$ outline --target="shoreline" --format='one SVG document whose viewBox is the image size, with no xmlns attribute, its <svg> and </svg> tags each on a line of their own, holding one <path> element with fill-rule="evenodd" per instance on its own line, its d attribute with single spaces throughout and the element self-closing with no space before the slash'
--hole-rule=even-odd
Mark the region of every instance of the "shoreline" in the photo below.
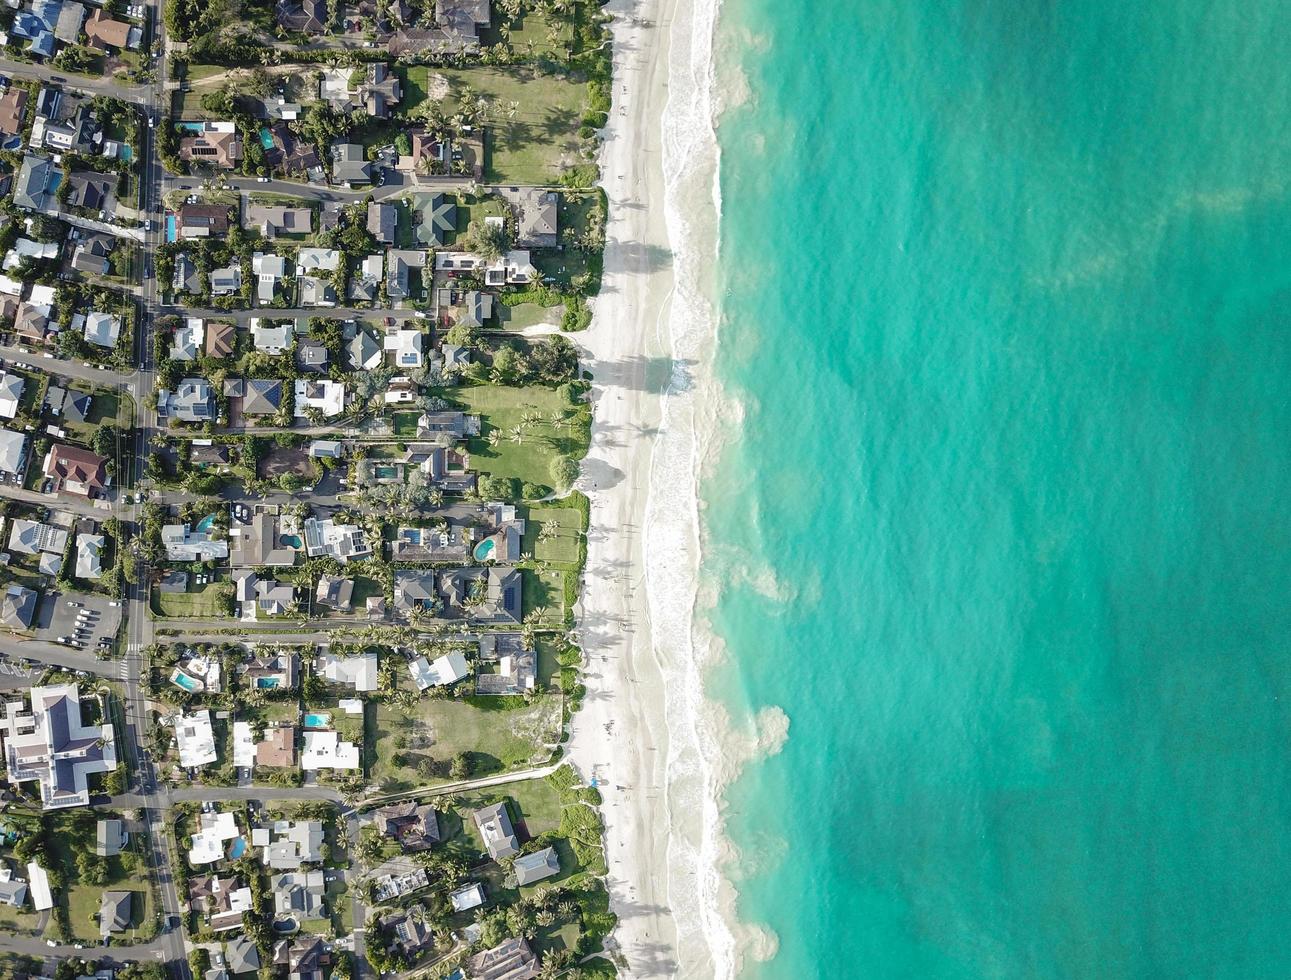
<svg viewBox="0 0 1291 980">
<path fill-rule="evenodd" d="M 736 963 L 731 919 L 733 892 L 718 867 L 730 852 L 721 837 L 720 792 L 726 782 L 718 715 L 704 700 L 702 680 L 710 645 L 698 642 L 693 625 L 699 590 L 699 473 L 707 451 L 697 419 L 711 410 L 703 389 L 717 333 L 711 282 L 718 248 L 717 146 L 713 110 L 713 35 L 719 0 L 613 0 L 614 99 L 601 153 L 602 184 L 609 200 L 603 285 L 587 332 L 573 337 L 593 378 L 593 438 L 577 485 L 591 500 L 588 561 L 575 630 L 586 657 L 584 706 L 572 722 L 567 758 L 602 791 L 610 906 L 620 919 L 613 939 L 629 977 L 733 977 Z"/>
</svg>

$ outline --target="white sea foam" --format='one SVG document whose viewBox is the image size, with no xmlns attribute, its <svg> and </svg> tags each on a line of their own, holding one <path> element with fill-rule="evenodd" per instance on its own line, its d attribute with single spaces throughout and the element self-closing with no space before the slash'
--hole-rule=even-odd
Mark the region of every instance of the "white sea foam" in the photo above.
<svg viewBox="0 0 1291 980">
<path fill-rule="evenodd" d="M 734 977 L 744 954 L 761 960 L 773 956 L 779 942 L 769 930 L 735 924 L 734 889 L 722 871 L 735 855 L 724 833 L 723 792 L 744 764 L 778 751 L 788 736 L 789 718 L 775 707 L 735 724 L 722 707 L 703 698 L 706 671 L 722 658 L 722 647 L 695 616 L 699 605 L 701 533 L 698 481 L 730 433 L 737 431 L 743 415 L 738 402 L 724 398 L 712 374 L 711 363 L 719 320 L 713 275 L 719 245 L 721 209 L 713 47 L 720 0 L 683 0 L 677 7 L 671 34 L 668 102 L 662 126 L 666 221 L 673 258 L 674 284 L 669 315 L 661 325 L 661 345 L 670 353 L 674 369 L 661 409 L 660 433 L 652 459 L 643 543 L 652 634 L 666 684 L 665 718 L 669 737 L 666 804 L 670 823 L 668 900 L 676 927 L 683 976 Z"/>
</svg>

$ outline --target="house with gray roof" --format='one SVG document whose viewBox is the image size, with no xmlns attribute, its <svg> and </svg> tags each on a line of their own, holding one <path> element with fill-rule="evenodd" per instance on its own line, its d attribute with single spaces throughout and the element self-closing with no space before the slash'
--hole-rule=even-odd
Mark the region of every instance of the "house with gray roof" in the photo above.
<svg viewBox="0 0 1291 980">
<path fill-rule="evenodd" d="M 521 597 L 521 573 L 516 569 L 491 566 L 487 568 L 461 568 L 441 571 L 439 582 L 440 591 L 443 598 L 445 615 L 461 616 L 476 622 L 507 623 L 520 623 L 522 614 Z"/>
<path fill-rule="evenodd" d="M 433 612 L 440 602 L 435 585 L 435 572 L 431 570 L 405 569 L 396 569 L 394 588 L 394 609 L 396 614 L 407 617 L 419 610 Z"/>
<path fill-rule="evenodd" d="M 205 422 L 213 420 L 215 416 L 215 407 L 213 391 L 208 381 L 200 377 L 183 378 L 173 392 L 163 388 L 158 391 L 157 412 L 159 419 L 173 419 L 186 422 Z"/>
<path fill-rule="evenodd" d="M 304 373 L 321 373 L 325 371 L 329 362 L 329 353 L 326 345 L 319 340 L 308 337 L 302 337 L 297 342 L 295 353 L 296 366 Z"/>
<path fill-rule="evenodd" d="M 353 337 L 347 340 L 345 349 L 347 362 L 351 370 L 360 371 L 372 370 L 381 365 L 384 353 L 382 345 L 372 332 L 358 325 L 354 330 Z"/>
<path fill-rule="evenodd" d="M 278 616 L 287 615 L 295 606 L 295 590 L 291 584 L 278 582 L 271 579 L 261 579 L 256 584 L 256 603 L 257 613 L 272 616 Z"/>
<path fill-rule="evenodd" d="M 107 540 L 103 534 L 78 533 L 76 541 L 75 566 L 75 577 L 83 580 L 92 581 L 101 578 L 103 573 L 103 557 Z"/>
<path fill-rule="evenodd" d="M 457 219 L 457 208 L 455 199 L 443 193 L 436 193 L 430 199 L 427 205 L 419 211 L 416 235 L 419 242 L 430 245 L 439 246 L 445 245 L 448 235 L 455 234 Z"/>
<path fill-rule="evenodd" d="M 559 859 L 554 847 L 548 847 L 539 851 L 516 858 L 512 865 L 518 885 L 527 885 L 560 873 Z"/>
<path fill-rule="evenodd" d="M 397 224 L 397 210 L 393 205 L 377 202 L 373 202 L 368 205 L 367 216 L 367 229 L 381 244 L 391 246 L 395 244 Z"/>
<path fill-rule="evenodd" d="M 282 393 L 282 381 L 275 379 L 248 379 L 246 383 L 243 397 L 242 414 L 246 416 L 260 416 L 276 414 L 280 410 Z"/>
<path fill-rule="evenodd" d="M 210 281 L 210 290 L 212 295 L 219 296 L 233 295 L 241 290 L 241 268 L 240 263 L 235 262 L 228 266 L 212 270 L 209 275 Z"/>
<path fill-rule="evenodd" d="M 387 296 L 392 302 L 409 298 L 421 290 L 421 274 L 426 265 L 426 253 L 422 250 L 389 249 L 386 256 L 386 286 Z M 413 275 L 417 277 L 414 282 Z"/>
<path fill-rule="evenodd" d="M 110 890 L 102 893 L 99 914 L 101 938 L 108 939 L 111 934 L 124 931 L 130 924 L 133 907 L 134 891 L 124 891 Z"/>
<path fill-rule="evenodd" d="M 245 936 L 239 936 L 227 941 L 225 948 L 226 968 L 233 976 L 258 973 L 261 964 L 258 950 L 254 942 Z"/>
<path fill-rule="evenodd" d="M 367 161 L 364 148 L 361 144 L 349 143 L 336 143 L 331 146 L 332 172 L 333 182 L 351 186 L 372 183 L 372 164 Z"/>
<path fill-rule="evenodd" d="M 26 453 L 26 434 L 0 428 L 0 473 L 18 475 L 25 469 Z"/>
<path fill-rule="evenodd" d="M 374 302 L 378 299 L 380 286 L 384 278 L 384 256 L 380 254 L 373 254 L 366 257 L 350 280 L 350 298 L 357 301 L 368 302 Z"/>
<path fill-rule="evenodd" d="M 322 871 L 284 873 L 272 877 L 271 882 L 275 916 L 279 918 L 291 917 L 300 922 L 324 919 L 325 877 Z"/>
<path fill-rule="evenodd" d="M 66 176 L 69 186 L 68 205 L 98 211 L 105 207 L 116 183 L 115 176 L 94 172 L 74 171 Z"/>
<path fill-rule="evenodd" d="M 31 626 L 36 610 L 38 599 L 37 593 L 20 585 L 10 584 L 0 600 L 0 623 L 15 629 L 26 629 Z"/>
<path fill-rule="evenodd" d="M 128 837 L 123 820 L 110 818 L 97 820 L 96 854 L 105 857 L 115 856 L 121 852 L 128 842 Z"/>
<path fill-rule="evenodd" d="M 50 158 L 28 154 L 23 157 L 22 163 L 14 179 L 12 196 L 15 206 L 33 211 L 45 211 L 58 207 L 53 189 L 56 185 L 61 173 Z"/>
<path fill-rule="evenodd" d="M 312 233 L 312 210 L 304 207 L 290 207 L 282 205 L 271 205 L 249 204 L 243 219 L 243 227 L 258 229 L 265 238 L 274 238 L 281 234 L 295 235 L 306 235 Z"/>
</svg>

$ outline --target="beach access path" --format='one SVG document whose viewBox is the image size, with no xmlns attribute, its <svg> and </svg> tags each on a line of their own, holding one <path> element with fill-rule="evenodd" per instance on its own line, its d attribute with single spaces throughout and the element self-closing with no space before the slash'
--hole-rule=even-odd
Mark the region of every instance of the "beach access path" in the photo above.
<svg viewBox="0 0 1291 980">
<path fill-rule="evenodd" d="M 610 905 L 620 919 L 614 938 L 633 978 L 669 977 L 688 972 L 677 949 L 677 931 L 669 897 L 669 815 L 666 790 L 668 748 L 662 676 L 652 644 L 644 576 L 643 531 L 652 451 L 672 365 L 661 338 L 672 287 L 671 260 L 663 201 L 662 120 L 668 96 L 668 50 L 674 0 L 611 0 L 606 9 L 614 15 L 614 92 L 600 167 L 609 201 L 603 288 L 593 303 L 594 319 L 587 332 L 570 336 L 582 350 L 584 367 L 592 373 L 594 410 L 591 444 L 578 485 L 591 499 L 588 564 L 578 614 L 578 635 L 587 659 L 585 707 L 573 719 L 569 758 L 603 792 Z"/>
</svg>

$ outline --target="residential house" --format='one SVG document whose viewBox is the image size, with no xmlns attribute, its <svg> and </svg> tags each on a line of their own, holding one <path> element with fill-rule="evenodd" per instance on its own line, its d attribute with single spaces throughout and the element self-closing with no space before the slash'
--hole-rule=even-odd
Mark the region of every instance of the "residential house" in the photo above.
<svg viewBox="0 0 1291 980">
<path fill-rule="evenodd" d="M 413 852 L 427 849 L 442 840 L 436 811 L 431 804 L 406 801 L 378 808 L 373 814 L 374 824 L 379 833 L 396 841 L 405 852 Z"/>
<path fill-rule="evenodd" d="M 213 358 L 222 359 L 230 357 L 234 354 L 236 347 L 236 327 L 232 323 L 215 321 L 206 325 L 205 349 L 206 355 Z"/>
<path fill-rule="evenodd" d="M 331 146 L 332 174 L 335 183 L 353 186 L 372 183 L 372 164 L 368 162 L 362 145 L 350 143 L 338 143 Z"/>
<path fill-rule="evenodd" d="M 100 934 L 105 941 L 114 933 L 121 932 L 130 926 L 133 910 L 133 899 L 136 892 L 125 890 L 108 890 L 101 893 L 99 914 Z"/>
<path fill-rule="evenodd" d="M 25 707 L 22 697 L 6 702 L 0 724 L 0 737 L 3 741 L 9 782 L 14 785 L 32 781 L 38 782 L 42 804 L 46 810 L 88 805 L 90 797 L 88 777 L 114 770 L 117 764 L 114 728 L 112 724 L 88 725 L 84 723 L 78 686 L 74 684 L 32 687 L 28 693 L 30 708 Z M 35 594 L 30 593 L 34 610 Z"/>
<path fill-rule="evenodd" d="M 413 329 L 401 329 L 392 331 L 385 336 L 383 346 L 386 352 L 390 353 L 395 367 L 404 370 L 413 370 L 424 366 L 424 354 L 423 349 L 425 336 L 421 331 Z"/>
<path fill-rule="evenodd" d="M 45 411 L 62 422 L 85 423 L 89 416 L 93 398 L 89 394 L 57 385 L 52 385 L 46 390 Z"/>
<path fill-rule="evenodd" d="M 174 274 L 171 283 L 172 290 L 177 293 L 188 293 L 193 294 L 202 292 L 202 278 L 194 264 L 187 254 L 182 252 L 175 256 Z"/>
<path fill-rule="evenodd" d="M 520 623 L 522 614 L 521 601 L 521 573 L 516 569 L 491 566 L 487 568 L 463 568 L 446 570 L 440 573 L 439 584 L 446 614 L 456 614 L 478 622 Z"/>
<path fill-rule="evenodd" d="M 11 584 L 6 587 L 3 597 L 0 597 L 0 623 L 13 629 L 28 629 L 32 625 L 38 603 L 37 593 L 30 589 L 16 584 Z"/>
<path fill-rule="evenodd" d="M 512 825 L 505 803 L 499 802 L 472 812 L 472 818 L 489 854 L 495 861 L 514 856 L 519 853 L 519 842 Z"/>
<path fill-rule="evenodd" d="M 182 161 L 204 164 L 220 169 L 232 169 L 242 160 L 242 147 L 236 124 L 231 121 L 208 121 L 203 123 L 185 124 L 180 140 L 180 157 Z"/>
<path fill-rule="evenodd" d="M 22 162 L 14 179 L 12 197 L 15 206 L 32 211 L 48 211 L 57 209 L 57 202 L 54 191 L 61 176 L 61 172 L 51 158 L 28 154 L 23 157 Z"/>
<path fill-rule="evenodd" d="M 9 419 L 14 419 L 20 406 L 21 398 L 25 385 L 25 379 L 20 375 L 0 369 L 0 418 Z"/>
<path fill-rule="evenodd" d="M 26 456 L 26 434 L 0 428 L 0 474 L 7 474 L 11 476 L 18 476 L 25 470 Z"/>
<path fill-rule="evenodd" d="M 466 961 L 466 976 L 472 980 L 532 980 L 541 972 L 538 959 L 524 938 L 508 938 L 496 946 L 473 955 Z"/>
<path fill-rule="evenodd" d="M 297 342 L 295 350 L 295 359 L 296 365 L 303 373 L 316 374 L 323 373 L 327 368 L 329 361 L 329 352 L 327 347 L 322 341 L 309 337 L 301 337 Z"/>
<path fill-rule="evenodd" d="M 287 980 L 323 980 L 325 973 L 324 968 L 330 964 L 331 958 L 321 938 L 307 935 L 280 941 L 274 947 L 274 965 L 280 974 L 285 974 Z M 316 871 L 320 878 L 323 874 Z"/>
<path fill-rule="evenodd" d="M 557 192 L 535 187 L 513 188 L 505 195 L 512 204 L 516 222 L 516 243 L 523 248 L 551 248 L 559 245 L 559 196 Z"/>
<path fill-rule="evenodd" d="M 200 318 L 186 317 L 180 327 L 176 328 L 172 337 L 171 358 L 178 361 L 194 361 L 198 356 L 199 352 L 203 349 L 205 337 L 205 321 Z"/>
<path fill-rule="evenodd" d="M 513 861 L 513 870 L 516 877 L 517 885 L 524 886 L 550 877 L 560 872 L 559 858 L 554 848 L 550 846 L 536 852 L 518 857 Z"/>
<path fill-rule="evenodd" d="M 43 474 L 52 481 L 54 491 L 89 498 L 101 497 L 111 482 L 106 470 L 107 460 L 86 449 L 65 444 L 55 444 L 50 449 L 44 463 Z"/>
<path fill-rule="evenodd" d="M 317 656 L 315 668 L 319 675 L 332 683 L 352 688 L 359 693 L 369 693 L 375 691 L 378 685 L 378 655 L 373 651 L 349 657 L 338 656 L 329 652 L 324 652 Z"/>
<path fill-rule="evenodd" d="M 263 848 L 263 864 L 276 870 L 293 870 L 306 863 L 318 864 L 323 862 L 324 827 L 320 820 L 279 820 L 270 828 L 261 828 L 253 833 L 253 843 Z"/>
<path fill-rule="evenodd" d="M 71 206 L 98 211 L 106 206 L 116 184 L 116 176 L 93 172 L 75 171 L 66 175 L 69 188 L 67 203 Z"/>
<path fill-rule="evenodd" d="M 105 276 L 110 272 L 111 266 L 109 258 L 114 250 L 113 240 L 109 236 L 97 234 L 87 234 L 76 244 L 70 264 L 73 270 L 87 274 Z"/>
<path fill-rule="evenodd" d="M 256 615 L 263 614 L 269 616 L 286 616 L 295 609 L 296 604 L 294 587 L 289 583 L 282 583 L 269 579 L 262 579 L 256 583 Z"/>
<path fill-rule="evenodd" d="M 340 739 L 337 731 L 310 729 L 303 732 L 303 746 L 301 758 L 301 766 L 307 773 L 326 769 L 352 771 L 361 770 L 360 750 L 358 746 L 351 742 Z"/>
<path fill-rule="evenodd" d="M 236 261 L 228 266 L 212 270 L 209 274 L 210 286 L 210 291 L 213 296 L 229 296 L 239 292 L 242 285 L 241 265 Z"/>
<path fill-rule="evenodd" d="M 295 333 L 295 324 L 289 320 L 276 321 L 259 318 L 252 318 L 250 324 L 253 346 L 257 350 L 273 356 L 281 355 L 292 346 Z"/>
<path fill-rule="evenodd" d="M 331 17 L 326 0 L 304 0 L 300 2 L 293 0 L 279 0 L 275 8 L 275 15 L 279 24 L 288 32 L 312 35 L 325 33 L 331 21 Z"/>
<path fill-rule="evenodd" d="M 223 237 L 228 233 L 230 209 L 227 205 L 186 203 L 176 211 L 176 228 L 178 236 L 185 239 L 215 237 Z"/>
<path fill-rule="evenodd" d="M 242 227 L 258 229 L 265 238 L 274 238 L 280 235 L 306 235 L 312 233 L 312 212 L 310 208 L 278 205 L 250 204 L 247 208 Z"/>
<path fill-rule="evenodd" d="M 115 347 L 119 338 L 122 324 L 121 318 L 108 313 L 97 311 L 92 311 L 85 316 L 83 331 L 86 341 L 101 348 L 111 349 Z"/>
<path fill-rule="evenodd" d="M 298 683 L 298 659 L 295 653 L 283 649 L 272 653 L 251 657 L 241 669 L 249 686 L 261 689 L 294 689 Z"/>
<path fill-rule="evenodd" d="M 465 912 L 482 906 L 487 899 L 482 885 L 477 882 L 472 882 L 449 893 L 450 904 L 455 912 Z"/>
<path fill-rule="evenodd" d="M 262 511 L 252 515 L 249 521 L 233 523 L 229 532 L 232 540 L 231 564 L 240 567 L 289 567 L 295 564 L 297 550 L 287 541 L 278 514 Z"/>
<path fill-rule="evenodd" d="M 366 302 L 376 302 L 379 297 L 379 291 L 381 283 L 384 278 L 384 256 L 380 254 L 374 254 L 366 257 L 361 264 L 355 275 L 351 276 L 350 289 L 350 298 L 355 301 Z"/>
<path fill-rule="evenodd" d="M 84 25 L 87 46 L 99 50 L 106 50 L 138 47 L 142 34 L 141 29 L 126 22 L 114 19 L 107 15 L 102 8 L 96 7 Z"/>
<path fill-rule="evenodd" d="M 229 552 L 229 544 L 227 540 L 213 538 L 213 529 L 196 530 L 185 524 L 164 525 L 161 530 L 161 536 L 168 560 L 186 563 L 208 561 L 226 558 Z"/>
<path fill-rule="evenodd" d="M 297 763 L 295 745 L 296 727 L 289 724 L 282 724 L 266 729 L 263 739 L 256 745 L 255 762 L 257 766 L 271 768 L 295 768 Z"/>
<path fill-rule="evenodd" d="M 28 97 L 28 90 L 20 85 L 12 85 L 0 97 L 0 132 L 7 136 L 14 136 L 21 135 L 23 131 L 23 123 Z"/>
<path fill-rule="evenodd" d="M 307 418 L 311 409 L 319 411 L 326 419 L 343 413 L 345 406 L 345 384 L 327 379 L 297 379 L 294 384 L 294 413 L 296 418 Z"/>
<path fill-rule="evenodd" d="M 214 933 L 242 928 L 244 913 L 253 912 L 252 891 L 237 877 L 232 875 L 221 878 L 218 874 L 192 876 L 188 882 L 189 905 L 193 912 L 203 919 Z"/>
<path fill-rule="evenodd" d="M 441 605 L 435 586 L 435 572 L 431 570 L 405 569 L 395 569 L 394 608 L 396 613 L 405 619 L 420 611 L 434 613 Z"/>
<path fill-rule="evenodd" d="M 102 857 L 109 857 L 119 855 L 127 844 L 129 836 L 122 820 L 113 818 L 98 819 L 96 831 L 96 844 L 95 853 Z"/>
<path fill-rule="evenodd" d="M 387 296 L 391 302 L 408 299 L 419 293 L 422 285 L 422 271 L 426 266 L 426 251 L 420 250 L 389 249 L 386 256 L 386 286 Z M 415 274 L 417 279 L 413 280 Z"/>
<path fill-rule="evenodd" d="M 75 578 L 87 581 L 95 581 L 103 576 L 103 560 L 106 543 L 105 535 L 99 534 L 78 533 L 76 541 L 75 566 Z"/>
<path fill-rule="evenodd" d="M 398 211 L 393 205 L 376 202 L 372 202 L 368 204 L 366 229 L 383 245 L 392 246 L 396 243 L 396 235 Z"/>
<path fill-rule="evenodd" d="M 209 382 L 199 377 L 182 378 L 173 393 L 167 389 L 158 390 L 157 412 L 159 419 L 172 419 L 185 422 L 208 422 L 215 418 L 214 396 Z"/>
<path fill-rule="evenodd" d="M 262 305 L 269 305 L 274 301 L 277 282 L 286 275 L 286 262 L 284 257 L 274 253 L 264 253 L 257 251 L 252 254 L 252 270 L 257 279 L 257 288 L 256 299 Z"/>
<path fill-rule="evenodd" d="M 352 602 L 354 583 L 352 579 L 323 574 L 319 579 L 315 595 L 315 603 L 320 606 L 333 609 L 340 612 L 349 613 L 352 609 Z"/>
<path fill-rule="evenodd" d="M 457 222 L 457 208 L 455 199 L 443 193 L 433 194 L 426 206 L 419 211 L 416 229 L 416 237 L 419 242 L 437 247 L 443 247 L 449 235 L 455 234 Z"/>
<path fill-rule="evenodd" d="M 200 709 L 189 714 L 179 713 L 174 718 L 175 739 L 179 754 L 180 765 L 186 768 L 200 767 L 217 761 L 217 752 L 212 725 L 211 714 L 208 709 Z"/>
</svg>

